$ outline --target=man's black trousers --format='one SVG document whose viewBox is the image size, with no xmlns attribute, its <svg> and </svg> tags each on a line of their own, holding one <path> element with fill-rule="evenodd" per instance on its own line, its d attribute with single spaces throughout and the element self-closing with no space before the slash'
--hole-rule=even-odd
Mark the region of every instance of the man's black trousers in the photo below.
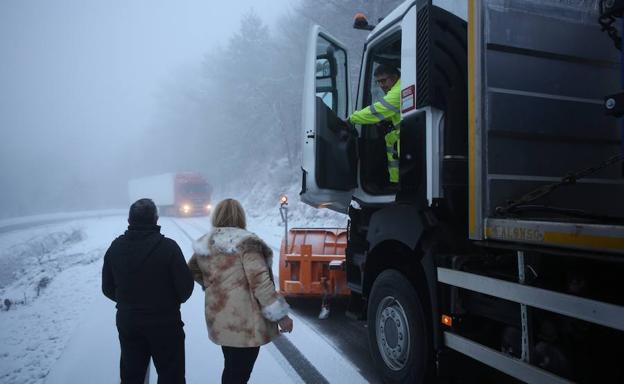
<svg viewBox="0 0 624 384">
<path fill-rule="evenodd" d="M 222 384 L 244 384 L 248 382 L 259 352 L 260 347 L 256 347 L 242 348 L 222 346 L 222 349 L 224 357 L 224 368 L 222 376 Z"/>
<path fill-rule="evenodd" d="M 174 315 L 153 315 L 149 316 L 123 313 L 117 312 L 117 324 L 121 349 L 120 374 L 122 384 L 143 384 L 151 356 L 158 375 L 158 384 L 185 384 L 185 357 L 183 324 L 178 313 Z"/>
</svg>

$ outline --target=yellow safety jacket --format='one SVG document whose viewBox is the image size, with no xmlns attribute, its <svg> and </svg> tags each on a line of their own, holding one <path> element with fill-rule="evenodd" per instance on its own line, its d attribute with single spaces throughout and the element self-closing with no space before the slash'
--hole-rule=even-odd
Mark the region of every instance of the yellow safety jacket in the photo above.
<svg viewBox="0 0 624 384">
<path fill-rule="evenodd" d="M 390 120 L 395 128 L 392 131 L 385 135 L 386 151 L 388 163 L 388 169 L 390 182 L 394 183 L 398 183 L 399 179 L 399 159 L 400 137 L 400 104 L 401 100 L 400 95 L 400 78 L 383 98 L 367 107 L 355 112 L 349 117 L 349 121 L 354 124 L 375 124 L 385 120 Z"/>
</svg>

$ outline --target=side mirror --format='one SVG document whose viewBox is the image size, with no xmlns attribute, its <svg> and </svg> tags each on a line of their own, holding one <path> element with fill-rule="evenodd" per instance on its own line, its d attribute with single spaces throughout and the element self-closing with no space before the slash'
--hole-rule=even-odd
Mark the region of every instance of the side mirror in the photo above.
<svg viewBox="0 0 624 384">
<path fill-rule="evenodd" d="M 316 60 L 316 78 L 319 79 L 323 79 L 330 78 L 331 76 L 331 70 L 330 61 L 325 58 L 321 58 Z"/>
</svg>

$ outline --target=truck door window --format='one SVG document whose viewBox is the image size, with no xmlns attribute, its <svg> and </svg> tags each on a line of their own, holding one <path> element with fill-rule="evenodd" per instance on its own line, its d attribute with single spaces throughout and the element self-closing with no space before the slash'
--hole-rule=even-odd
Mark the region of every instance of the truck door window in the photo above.
<svg viewBox="0 0 624 384">
<path fill-rule="evenodd" d="M 387 120 L 379 123 L 362 126 L 360 146 L 360 179 L 363 189 L 368 193 L 376 195 L 396 193 L 397 185 L 389 182 L 388 163 L 386 151 L 385 135 L 393 129 L 393 124 Z M 371 45 L 368 52 L 364 71 L 362 101 L 358 108 L 364 108 L 382 99 L 386 94 L 377 83 L 374 74 L 375 69 L 382 64 L 394 67 L 400 70 L 401 60 L 401 32 L 399 31 L 384 39 Z"/>
<path fill-rule="evenodd" d="M 323 37 L 319 36 L 316 50 L 317 54 L 316 65 L 316 95 L 339 117 L 343 119 L 347 117 L 347 102 L 348 104 L 346 73 L 347 75 L 346 60 L 346 52 Z"/>
<path fill-rule="evenodd" d="M 330 61 L 325 58 L 321 58 L 316 60 L 316 71 L 317 89 L 316 96 L 322 99 L 325 104 L 330 108 L 334 109 L 334 96 L 333 98 L 334 91 L 331 86 L 331 68 Z"/>
</svg>

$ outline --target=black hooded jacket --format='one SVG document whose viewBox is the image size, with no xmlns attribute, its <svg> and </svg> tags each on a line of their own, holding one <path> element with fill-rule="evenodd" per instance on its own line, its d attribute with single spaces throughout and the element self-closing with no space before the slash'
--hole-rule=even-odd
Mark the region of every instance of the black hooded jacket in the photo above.
<svg viewBox="0 0 624 384">
<path fill-rule="evenodd" d="M 179 313 L 180 304 L 186 301 L 192 294 L 194 282 L 183 255 L 179 247 L 175 241 L 164 236 L 160 232 L 160 226 L 154 225 L 144 226 L 130 225 L 125 233 L 114 240 L 105 254 L 102 275 L 102 291 L 109 298 L 117 303 L 118 312 L 133 312 L 151 315 L 156 314 L 169 315 Z"/>
</svg>

